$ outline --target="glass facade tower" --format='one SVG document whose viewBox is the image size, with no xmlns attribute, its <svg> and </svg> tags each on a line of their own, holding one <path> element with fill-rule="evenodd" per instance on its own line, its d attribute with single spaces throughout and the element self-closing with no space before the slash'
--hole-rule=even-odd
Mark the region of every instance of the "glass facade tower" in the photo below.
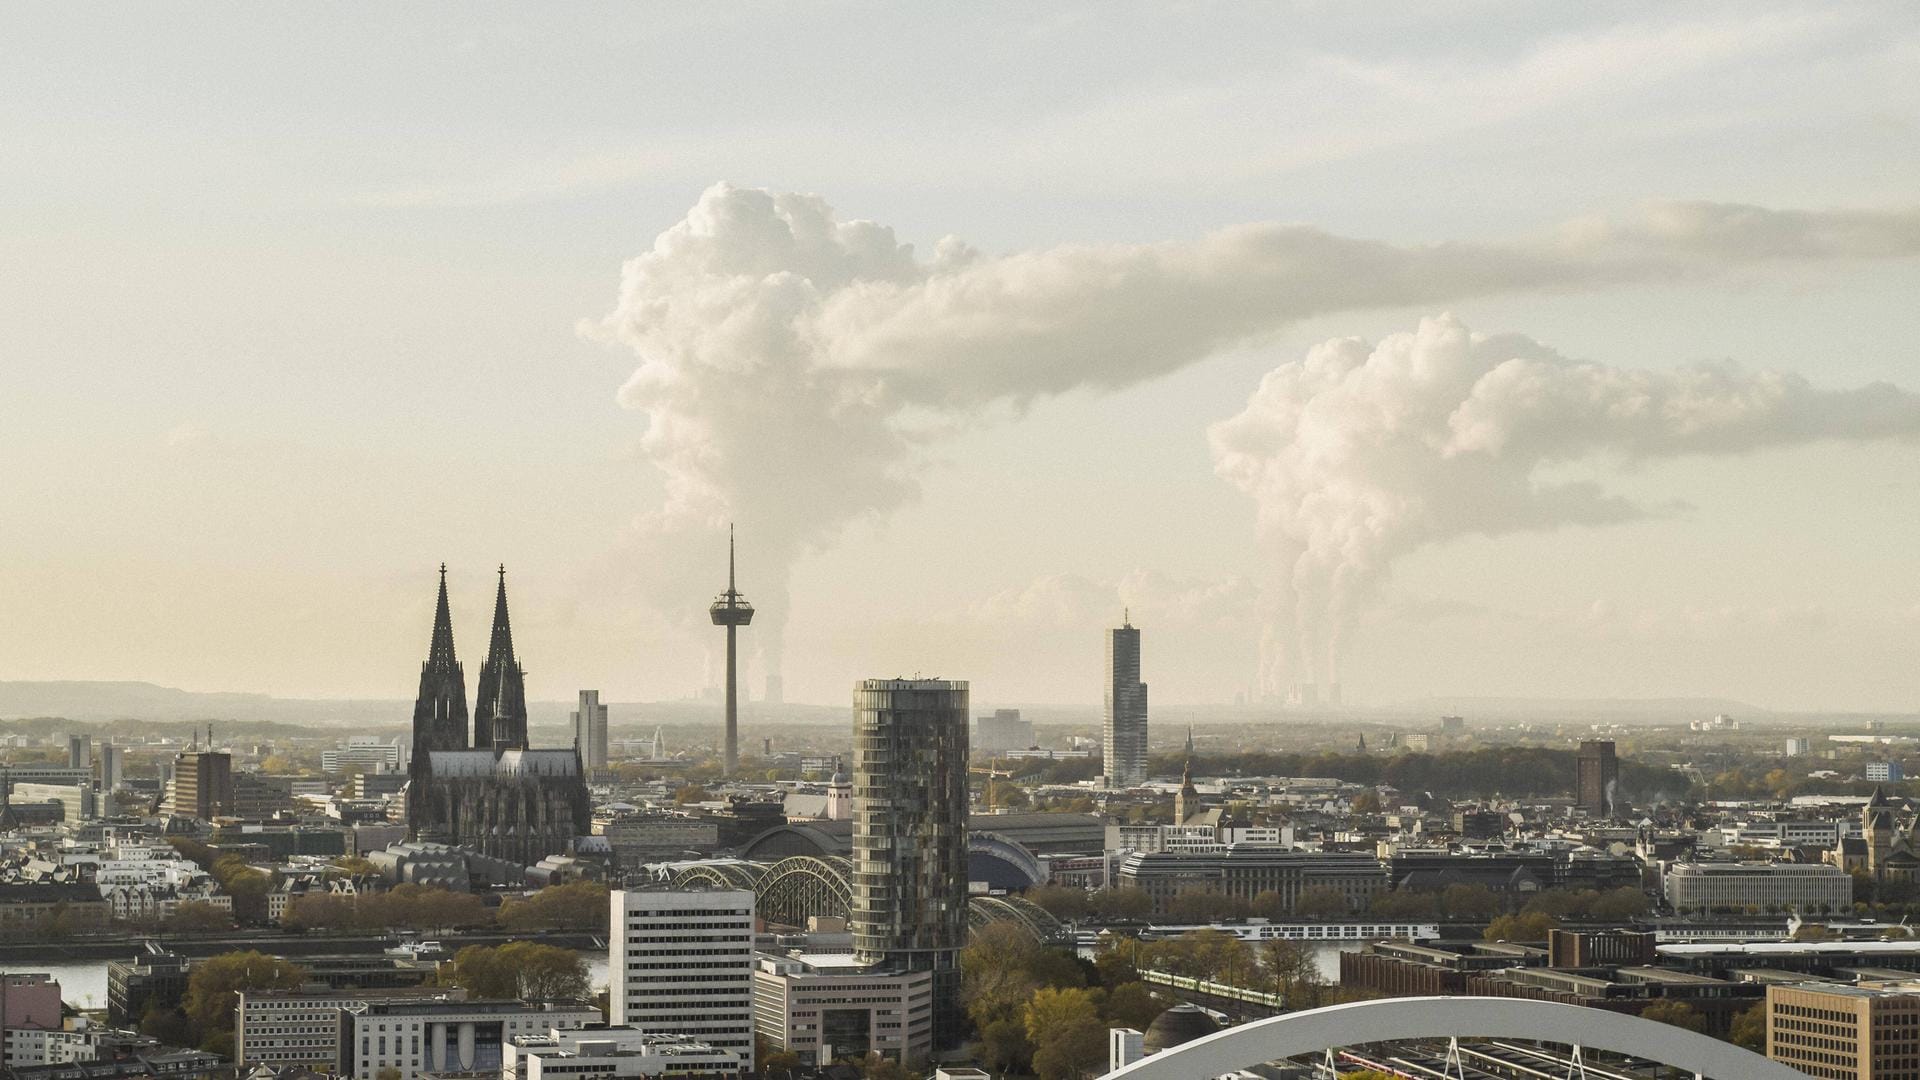
<svg viewBox="0 0 1920 1080">
<path fill-rule="evenodd" d="M 1142 784 L 1146 781 L 1148 714 L 1148 687 L 1140 680 L 1141 632 L 1124 619 L 1123 626 L 1109 631 L 1105 693 L 1104 756 L 1104 773 L 1108 788 L 1124 788 Z"/>
<path fill-rule="evenodd" d="M 960 1011 L 958 953 L 965 943 L 968 923 L 968 765 L 969 687 L 965 681 L 876 679 L 860 682 L 854 690 L 852 886 L 851 930 L 856 958 L 865 963 L 933 972 L 933 1038 L 936 1048 L 955 1044 L 965 1025 Z"/>
</svg>

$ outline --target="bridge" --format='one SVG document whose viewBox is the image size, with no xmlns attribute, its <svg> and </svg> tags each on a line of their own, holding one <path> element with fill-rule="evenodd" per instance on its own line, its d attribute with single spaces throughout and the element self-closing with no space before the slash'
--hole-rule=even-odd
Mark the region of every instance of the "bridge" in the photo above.
<svg viewBox="0 0 1920 1080">
<path fill-rule="evenodd" d="M 1572 1047 L 1570 1076 L 1583 1076 L 1582 1056 L 1589 1049 L 1638 1057 L 1680 1069 L 1700 1080 L 1809 1080 L 1806 1074 L 1727 1042 L 1637 1016 L 1559 1003 L 1495 997 L 1415 997 L 1349 1003 L 1292 1013 L 1227 1029 L 1150 1056 L 1107 1074 L 1102 1080 L 1182 1080 L 1219 1076 L 1271 1061 L 1316 1056 L 1331 1061 L 1335 1053 L 1347 1047 L 1425 1039 L 1447 1040 L 1454 1047 L 1453 1064 L 1458 1065 L 1458 1038 L 1508 1039 L 1555 1043 Z"/>
</svg>

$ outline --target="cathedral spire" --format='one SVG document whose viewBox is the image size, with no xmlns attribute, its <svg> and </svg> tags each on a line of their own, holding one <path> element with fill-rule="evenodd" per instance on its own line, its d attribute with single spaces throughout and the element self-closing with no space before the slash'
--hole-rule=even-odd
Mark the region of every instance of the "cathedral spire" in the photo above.
<svg viewBox="0 0 1920 1080">
<path fill-rule="evenodd" d="M 446 579 L 446 565 L 442 563 L 428 656 L 423 664 L 413 720 L 412 768 L 417 772 L 426 768 L 431 751 L 462 749 L 468 747 L 468 719 L 463 670 L 455 655 Z"/>
<path fill-rule="evenodd" d="M 504 576 L 504 564 L 498 568 L 499 579 L 488 653 L 481 669 L 476 694 L 474 720 L 476 747 L 501 749 L 524 748 L 528 745 L 527 724 L 523 673 L 514 654 Z"/>
</svg>

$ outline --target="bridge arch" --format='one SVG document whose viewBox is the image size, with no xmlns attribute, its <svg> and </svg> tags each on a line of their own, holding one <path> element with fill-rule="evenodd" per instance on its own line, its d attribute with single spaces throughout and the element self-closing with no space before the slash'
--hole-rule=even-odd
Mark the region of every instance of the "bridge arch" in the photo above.
<svg viewBox="0 0 1920 1080">
<path fill-rule="evenodd" d="M 1106 1075 L 1102 1080 L 1181 1080 L 1219 1076 L 1261 1063 L 1363 1044 L 1425 1038 L 1469 1037 L 1532 1040 L 1626 1054 L 1679 1068 L 1709 1080 L 1807 1080 L 1806 1074 L 1737 1046 L 1681 1028 L 1628 1014 L 1559 1003 L 1496 997 L 1417 997 L 1363 1001 L 1286 1014 L 1230 1028 L 1145 1058 Z"/>
</svg>

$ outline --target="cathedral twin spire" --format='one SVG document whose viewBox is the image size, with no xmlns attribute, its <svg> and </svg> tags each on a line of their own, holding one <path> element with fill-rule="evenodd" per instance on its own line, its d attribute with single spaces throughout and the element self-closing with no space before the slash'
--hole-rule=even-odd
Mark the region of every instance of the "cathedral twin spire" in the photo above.
<svg viewBox="0 0 1920 1080">
<path fill-rule="evenodd" d="M 525 748 L 528 744 L 523 672 L 514 657 L 504 580 L 504 566 L 501 567 L 490 644 L 477 684 L 471 743 L 467 731 L 468 719 L 463 670 L 455 656 L 445 568 L 442 564 L 432 637 L 415 707 L 413 755 L 414 769 L 424 769 L 428 751 L 476 748 Z"/>
</svg>

